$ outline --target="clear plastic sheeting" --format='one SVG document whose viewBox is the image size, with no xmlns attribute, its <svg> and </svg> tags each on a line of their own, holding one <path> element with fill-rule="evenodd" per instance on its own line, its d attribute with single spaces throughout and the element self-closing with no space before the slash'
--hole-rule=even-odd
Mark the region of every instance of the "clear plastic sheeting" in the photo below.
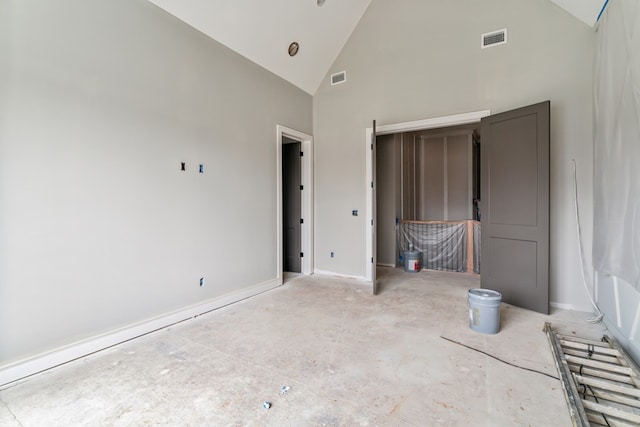
<svg viewBox="0 0 640 427">
<path fill-rule="evenodd" d="M 619 0 L 610 2 L 601 18 L 597 34 L 595 83 L 594 94 L 595 133 L 594 168 L 594 225 L 593 264 L 598 272 L 619 277 L 639 288 L 640 284 L 640 3 L 636 0 Z"/>
<path fill-rule="evenodd" d="M 413 243 L 415 250 L 419 251 L 421 266 L 426 269 L 459 272 L 466 272 L 470 271 L 468 262 L 469 222 L 479 225 L 476 221 L 443 222 L 437 221 L 403 221 L 399 224 L 397 236 L 398 260 L 402 265 L 404 252 L 409 250 L 409 244 Z M 479 260 L 479 244 L 472 243 L 474 247 L 473 259 L 477 250 Z M 475 263 L 471 269 L 476 272 Z"/>
</svg>

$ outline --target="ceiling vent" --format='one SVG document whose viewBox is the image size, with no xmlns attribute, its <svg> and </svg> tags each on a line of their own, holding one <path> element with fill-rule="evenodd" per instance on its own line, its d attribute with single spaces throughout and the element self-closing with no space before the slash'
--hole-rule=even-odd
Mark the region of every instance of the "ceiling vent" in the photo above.
<svg viewBox="0 0 640 427">
<path fill-rule="evenodd" d="M 331 75 L 331 86 L 343 83 L 346 81 L 346 71 L 342 71 Z"/>
<path fill-rule="evenodd" d="M 507 29 L 503 29 L 501 30 L 495 31 L 488 33 L 483 34 L 481 37 L 481 47 L 484 48 L 491 47 L 507 43 Z"/>
</svg>

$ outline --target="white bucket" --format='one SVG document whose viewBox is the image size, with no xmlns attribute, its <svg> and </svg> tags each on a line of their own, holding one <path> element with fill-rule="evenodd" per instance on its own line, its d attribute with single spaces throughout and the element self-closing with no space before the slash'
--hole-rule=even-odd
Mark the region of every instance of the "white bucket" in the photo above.
<svg viewBox="0 0 640 427">
<path fill-rule="evenodd" d="M 478 332 L 489 334 L 495 334 L 499 332 L 500 328 L 500 307 L 502 299 L 502 294 L 494 290 L 482 289 L 470 289 L 468 293 L 469 321 L 470 328 Z"/>
</svg>

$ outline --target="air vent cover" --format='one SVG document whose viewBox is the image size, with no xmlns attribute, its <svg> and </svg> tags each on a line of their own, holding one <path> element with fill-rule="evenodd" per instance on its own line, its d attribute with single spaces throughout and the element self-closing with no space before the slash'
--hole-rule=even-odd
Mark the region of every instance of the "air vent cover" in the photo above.
<svg viewBox="0 0 640 427">
<path fill-rule="evenodd" d="M 331 85 L 335 85 L 346 82 L 346 71 L 342 71 L 331 75 Z"/>
<path fill-rule="evenodd" d="M 488 33 L 483 34 L 481 37 L 481 47 L 484 48 L 491 47 L 507 43 L 507 29 L 503 29 L 501 30 L 495 31 Z"/>
</svg>

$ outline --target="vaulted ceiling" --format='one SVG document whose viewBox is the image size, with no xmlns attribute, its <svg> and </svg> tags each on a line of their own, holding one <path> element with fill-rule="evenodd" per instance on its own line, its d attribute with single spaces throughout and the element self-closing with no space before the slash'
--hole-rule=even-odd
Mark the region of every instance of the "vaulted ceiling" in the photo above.
<svg viewBox="0 0 640 427">
<path fill-rule="evenodd" d="M 372 0 L 273 0 L 267 1 L 245 0 L 148 0 L 205 34 L 307 92 L 314 93 Z M 593 27 L 606 0 L 539 0 L 551 1 L 588 25 Z M 288 47 L 293 42 L 299 43 L 299 52 L 293 57 L 289 56 Z"/>
</svg>

